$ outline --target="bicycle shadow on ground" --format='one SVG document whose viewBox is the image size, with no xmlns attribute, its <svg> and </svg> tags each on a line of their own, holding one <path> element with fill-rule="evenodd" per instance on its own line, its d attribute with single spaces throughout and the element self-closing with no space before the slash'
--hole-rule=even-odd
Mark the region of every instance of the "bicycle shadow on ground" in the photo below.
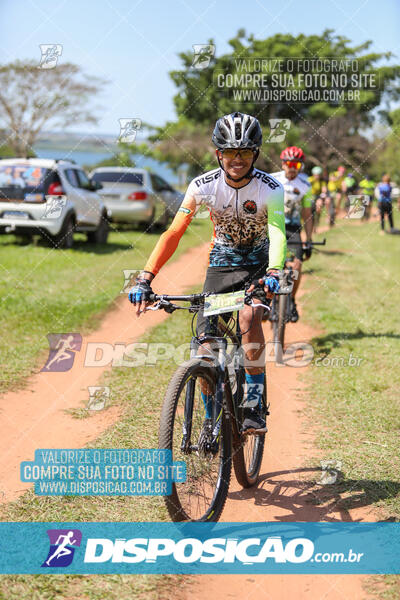
<svg viewBox="0 0 400 600">
<path fill-rule="evenodd" d="M 323 271 L 323 269 L 318 267 L 315 267 L 305 268 L 303 265 L 302 274 L 307 275 L 311 275 Z"/>
<path fill-rule="evenodd" d="M 360 329 L 354 332 L 337 332 L 325 335 L 326 336 L 317 336 L 312 339 L 313 348 L 316 354 L 323 353 L 327 356 L 333 349 L 337 348 L 338 342 L 350 340 L 360 340 L 366 338 L 370 338 L 375 340 L 380 337 L 397 340 L 400 339 L 400 334 L 392 332 L 380 333 L 366 332 Z"/>
<path fill-rule="evenodd" d="M 331 256 L 341 256 L 348 255 L 350 251 L 344 251 L 332 249 L 333 250 L 326 250 L 318 249 L 318 253 Z"/>
<path fill-rule="evenodd" d="M 254 500 L 254 505 L 279 509 L 278 514 L 272 517 L 278 521 L 287 522 L 295 521 L 312 522 L 326 521 L 330 522 L 355 521 L 363 521 L 363 519 L 353 519 L 350 511 L 367 507 L 378 501 L 396 497 L 400 492 L 400 482 L 385 480 L 378 481 L 363 479 L 357 480 L 344 478 L 341 472 L 337 471 L 337 483 L 323 485 L 319 483 L 324 472 L 320 467 L 271 472 L 260 476 L 257 487 L 242 490 L 230 493 L 227 497 L 232 500 Z M 307 474 L 314 473 L 315 478 L 296 478 L 295 474 Z M 397 520 L 396 517 L 388 517 L 388 521 Z"/>
</svg>

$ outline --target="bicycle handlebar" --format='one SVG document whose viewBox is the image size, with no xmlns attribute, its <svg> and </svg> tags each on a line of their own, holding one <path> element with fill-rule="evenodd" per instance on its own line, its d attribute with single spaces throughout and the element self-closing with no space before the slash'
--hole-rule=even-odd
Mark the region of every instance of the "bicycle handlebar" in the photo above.
<svg viewBox="0 0 400 600">
<path fill-rule="evenodd" d="M 293 241 L 287 240 L 287 244 L 290 245 L 300 245 L 304 246 L 307 244 L 311 246 L 319 246 L 326 245 L 326 238 L 323 238 L 325 239 L 321 242 L 313 242 Z"/>
<path fill-rule="evenodd" d="M 203 300 L 210 293 L 202 293 L 187 295 L 167 295 L 163 294 L 159 295 L 153 293 L 150 296 L 149 300 L 152 302 L 162 301 L 163 300 L 167 302 L 178 301 L 197 302 Z"/>
</svg>

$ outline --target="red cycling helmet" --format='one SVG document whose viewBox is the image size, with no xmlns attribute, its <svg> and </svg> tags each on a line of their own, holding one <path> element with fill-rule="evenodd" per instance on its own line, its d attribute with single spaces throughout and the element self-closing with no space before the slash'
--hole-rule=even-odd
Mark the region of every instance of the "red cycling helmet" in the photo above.
<svg viewBox="0 0 400 600">
<path fill-rule="evenodd" d="M 288 147 L 281 152 L 280 156 L 281 160 L 286 161 L 295 160 L 304 162 L 305 158 L 304 152 L 301 148 L 294 146 L 290 147 Z"/>
</svg>

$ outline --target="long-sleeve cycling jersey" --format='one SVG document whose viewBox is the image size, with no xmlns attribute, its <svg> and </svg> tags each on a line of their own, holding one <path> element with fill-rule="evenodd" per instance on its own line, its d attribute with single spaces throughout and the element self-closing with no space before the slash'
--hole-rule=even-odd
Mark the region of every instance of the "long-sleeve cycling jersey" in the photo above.
<svg viewBox="0 0 400 600">
<path fill-rule="evenodd" d="M 289 180 L 284 171 L 273 173 L 273 177 L 277 179 L 282 185 L 284 189 L 284 201 L 285 223 L 288 228 L 296 227 L 300 227 L 301 223 L 301 213 L 303 208 L 310 208 L 312 205 L 312 201 L 311 186 L 306 175 L 300 172 L 294 179 Z"/>
<path fill-rule="evenodd" d="M 286 253 L 286 241 L 284 211 L 284 196 L 282 186 L 273 176 L 254 168 L 252 180 L 241 188 L 235 188 L 226 183 L 222 169 L 216 169 L 196 178 L 190 183 L 183 201 L 170 227 L 160 238 L 144 269 L 155 275 L 176 250 L 180 239 L 190 223 L 194 215 L 202 205 L 208 208 L 214 229 L 209 255 L 209 267 L 234 267 L 264 264 L 268 268 L 282 269 Z"/>
</svg>

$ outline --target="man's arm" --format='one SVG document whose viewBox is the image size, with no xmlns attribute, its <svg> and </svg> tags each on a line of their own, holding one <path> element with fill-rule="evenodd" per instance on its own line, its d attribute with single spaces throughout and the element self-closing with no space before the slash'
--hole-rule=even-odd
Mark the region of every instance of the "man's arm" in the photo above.
<svg viewBox="0 0 400 600">
<path fill-rule="evenodd" d="M 312 230 L 313 226 L 312 221 L 312 209 L 311 211 L 312 204 L 312 200 L 311 187 L 302 198 L 302 204 L 301 217 L 303 219 L 307 242 L 312 240 Z"/>
<path fill-rule="evenodd" d="M 187 194 L 183 202 L 169 228 L 160 237 L 144 268 L 142 274 L 143 278 L 151 281 L 163 266 L 174 253 L 178 246 L 180 239 L 192 220 L 196 209 L 196 201 L 193 195 Z"/>
<path fill-rule="evenodd" d="M 286 235 L 284 211 L 284 192 L 282 186 L 281 186 L 272 193 L 268 200 L 268 225 L 269 247 L 269 262 L 268 269 L 275 269 L 282 270 L 286 256 Z"/>
</svg>

